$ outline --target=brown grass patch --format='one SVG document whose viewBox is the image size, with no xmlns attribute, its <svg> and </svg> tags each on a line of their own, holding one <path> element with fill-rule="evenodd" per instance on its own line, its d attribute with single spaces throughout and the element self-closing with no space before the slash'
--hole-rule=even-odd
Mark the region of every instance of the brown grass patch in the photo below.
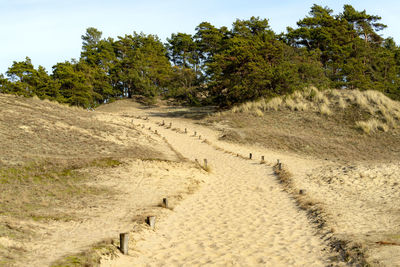
<svg viewBox="0 0 400 267">
<path fill-rule="evenodd" d="M 361 92 L 357 90 L 332 90 L 320 91 L 313 87 L 309 87 L 302 91 L 295 91 L 292 95 L 281 97 L 277 97 L 270 99 L 262 99 L 252 102 L 248 102 L 235 107 L 229 112 L 234 113 L 245 113 L 252 114 L 258 117 L 264 116 L 264 111 L 269 111 L 288 110 L 300 112 L 305 111 L 311 111 L 319 113 L 323 115 L 334 116 L 337 109 L 345 109 L 350 105 L 356 106 L 361 110 L 368 113 L 373 118 L 380 121 L 380 125 L 386 124 L 380 128 L 388 130 L 391 128 L 395 128 L 400 125 L 400 103 L 394 101 L 377 91 L 370 90 Z M 366 129 L 368 134 L 371 132 L 368 127 L 360 127 L 362 130 Z M 355 123 L 359 126 L 359 122 L 352 122 Z"/>
<path fill-rule="evenodd" d="M 308 90 L 286 98 L 273 98 L 270 102 L 266 102 L 264 116 L 254 116 L 251 110 L 256 108 L 261 111 L 260 101 L 252 102 L 235 107 L 230 111 L 222 112 L 217 116 L 211 116 L 204 121 L 205 124 L 215 127 L 221 131 L 220 139 L 232 142 L 247 143 L 264 146 L 269 149 L 287 151 L 323 159 L 344 161 L 353 160 L 359 161 L 372 160 L 379 160 L 384 161 L 400 158 L 400 121 L 397 116 L 400 116 L 400 103 L 391 100 L 377 92 L 363 92 L 343 90 L 336 90 L 320 92 L 315 90 Z M 294 106 L 303 104 L 308 107 L 301 110 Z M 372 114 L 368 107 L 372 107 Z"/>
<path fill-rule="evenodd" d="M 100 266 L 100 262 L 102 257 L 106 256 L 110 258 L 115 258 L 119 253 L 118 247 L 115 244 L 117 243 L 116 240 L 108 239 L 99 242 L 95 244 L 89 249 L 77 254 L 67 256 L 51 264 L 51 267 L 63 267 L 86 266 Z"/>
<path fill-rule="evenodd" d="M 96 188 L 85 185 L 85 181 L 89 178 L 78 170 L 85 167 L 113 167 L 119 165 L 119 161 L 112 159 L 99 159 L 91 162 L 58 163 L 54 162 L 32 163 L 19 167 L 6 167 L 0 168 L 0 214 L 4 216 L 11 217 L 18 219 L 31 219 L 36 221 L 57 220 L 65 221 L 72 220 L 76 217 L 75 213 L 79 211 L 79 207 L 84 207 L 88 201 L 94 197 L 104 193 L 110 194 L 111 191 L 104 189 Z"/>
</svg>

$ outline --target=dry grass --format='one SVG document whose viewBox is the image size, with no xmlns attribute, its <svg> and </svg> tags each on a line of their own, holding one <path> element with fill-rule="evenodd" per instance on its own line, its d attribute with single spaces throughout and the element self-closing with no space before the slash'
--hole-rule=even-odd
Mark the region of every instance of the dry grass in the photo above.
<svg viewBox="0 0 400 267">
<path fill-rule="evenodd" d="M 328 90 L 320 92 L 314 88 L 309 88 L 303 91 L 299 91 L 290 96 L 265 99 L 240 105 L 229 111 L 222 112 L 215 116 L 211 116 L 204 121 L 220 130 L 224 128 L 220 138 L 227 141 L 262 145 L 270 149 L 289 151 L 319 158 L 337 160 L 383 160 L 399 159 L 400 155 L 400 103 L 389 99 L 380 92 L 372 91 Z M 258 111 L 263 111 L 263 116 L 255 115 Z"/>
<path fill-rule="evenodd" d="M 358 127 L 364 132 L 368 134 L 371 134 L 369 133 L 380 131 L 387 132 L 389 127 L 388 125 L 374 118 L 371 119 L 367 121 L 360 121 L 356 122 L 357 127 Z"/>
<path fill-rule="evenodd" d="M 100 266 L 101 261 L 102 257 L 106 256 L 112 258 L 116 257 L 120 253 L 116 245 L 115 246 L 116 240 L 105 240 L 101 241 L 94 245 L 89 249 L 83 252 L 76 254 L 67 256 L 51 264 L 51 267 L 64 267 L 85 266 Z"/>
<path fill-rule="evenodd" d="M 42 228 L 51 224 L 79 220 L 86 216 L 88 204 L 113 196 L 113 190 L 97 186 L 91 181 L 92 175 L 88 170 L 93 168 L 97 170 L 114 167 L 120 164 L 120 159 L 142 158 L 164 158 L 163 154 L 154 150 L 155 144 L 131 126 L 101 121 L 96 117 L 96 113 L 77 108 L 70 107 L 50 101 L 0 94 L 0 104 L 2 108 L 0 115 L 0 183 L 0 266 L 12 266 L 16 261 L 21 262 L 26 251 L 19 246 L 26 239 L 34 240 L 39 224 Z M 2 242 L 6 242 L 4 247 Z"/>
<path fill-rule="evenodd" d="M 154 157 L 158 154 L 153 150 L 140 144 L 137 140 L 140 136 L 139 131 L 124 126 L 107 123 L 97 120 L 95 113 L 76 108 L 67 107 L 61 104 L 48 101 L 42 101 L 31 98 L 25 98 L 0 94 L 0 105 L 2 109 L 0 116 L 0 139 L 3 143 L 0 147 L 0 166 L 17 165 L 23 165 L 28 162 L 45 160 L 50 159 L 67 160 L 79 158 L 92 159 L 107 157 L 120 157 L 143 158 Z M 119 140 L 121 135 L 128 137 L 125 143 Z"/>
<path fill-rule="evenodd" d="M 364 125 L 370 125 L 376 123 L 369 120 L 366 121 L 354 122 L 357 127 L 368 134 L 378 129 L 382 131 L 387 131 L 391 129 L 396 128 L 400 125 L 400 104 L 390 99 L 381 93 L 377 91 L 370 90 L 366 91 L 350 90 L 333 90 L 319 91 L 315 88 L 311 87 L 301 91 L 297 91 L 291 95 L 283 97 L 277 97 L 270 99 L 263 99 L 253 102 L 248 102 L 235 107 L 229 112 L 234 113 L 246 113 L 253 114 L 259 117 L 264 116 L 261 112 L 282 110 L 301 111 L 313 111 L 325 115 L 330 116 L 334 115 L 337 109 L 345 110 L 350 106 L 355 106 L 364 112 L 370 114 L 370 117 L 376 119 L 378 127 L 374 129 Z"/>
<path fill-rule="evenodd" d="M 89 177 L 78 170 L 89 167 L 113 167 L 119 165 L 119 161 L 112 159 L 104 159 L 91 162 L 80 161 L 76 162 L 62 163 L 48 162 L 28 164 L 20 167 L 6 167 L 0 168 L 0 199 L 2 200 L 0 204 L 0 213 L 4 216 L 10 217 L 21 220 L 31 219 L 35 221 L 58 220 L 66 221 L 75 219 L 75 209 L 84 207 L 86 203 L 94 197 L 104 193 L 111 194 L 109 190 L 91 187 L 84 184 Z"/>
</svg>

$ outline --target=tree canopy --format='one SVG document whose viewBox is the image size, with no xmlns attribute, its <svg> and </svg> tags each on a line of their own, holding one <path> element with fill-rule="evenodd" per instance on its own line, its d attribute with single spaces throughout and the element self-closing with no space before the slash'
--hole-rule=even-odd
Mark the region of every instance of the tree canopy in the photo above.
<svg viewBox="0 0 400 267">
<path fill-rule="evenodd" d="M 12 93 L 27 96 L 37 96 L 84 107 L 93 107 L 120 98 L 129 98 L 139 95 L 151 100 L 158 96 L 196 105 L 213 104 L 224 107 L 265 96 L 272 96 L 290 93 L 310 85 L 322 88 L 376 89 L 395 99 L 400 99 L 400 49 L 392 38 L 383 39 L 379 32 L 387 27 L 381 21 L 381 16 L 368 14 L 365 10 L 358 11 L 350 5 L 344 5 L 342 13 L 335 14 L 329 7 L 313 5 L 308 15 L 298 21 L 296 29 L 288 27 L 286 33 L 276 34 L 269 25 L 268 19 L 253 17 L 246 20 L 237 19 L 230 28 L 224 26 L 219 28 L 208 22 L 201 22 L 195 29 L 195 34 L 181 33 L 172 33 L 165 44 L 155 35 L 134 32 L 117 38 L 103 38 L 101 31 L 90 26 L 82 37 L 82 51 L 79 59 L 55 64 L 51 75 L 42 66 L 34 67 L 29 57 L 20 62 L 14 62 L 5 74 L 0 76 L 0 93 Z"/>
</svg>

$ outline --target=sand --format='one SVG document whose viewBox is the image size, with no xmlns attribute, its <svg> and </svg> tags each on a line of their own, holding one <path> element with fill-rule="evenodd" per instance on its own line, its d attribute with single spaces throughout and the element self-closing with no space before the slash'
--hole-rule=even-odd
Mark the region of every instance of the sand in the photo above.
<svg viewBox="0 0 400 267">
<path fill-rule="evenodd" d="M 103 261 L 103 266 L 160 265 L 249 265 L 275 266 L 326 265 L 330 256 L 329 250 L 306 218 L 304 213 L 297 208 L 289 195 L 282 191 L 282 186 L 277 183 L 270 168 L 279 158 L 293 175 L 293 190 L 306 189 L 305 198 L 315 203 L 324 212 L 327 227 L 335 238 L 357 245 L 365 254 L 366 260 L 373 266 L 400 266 L 400 215 L 398 211 L 400 190 L 398 184 L 400 167 L 397 161 L 384 164 L 374 164 L 370 162 L 361 162 L 339 163 L 307 157 L 281 151 L 275 151 L 256 145 L 243 145 L 221 141 L 219 138 L 224 129 L 218 129 L 201 125 L 192 120 L 174 116 L 181 112 L 179 108 L 139 109 L 127 109 L 123 112 L 132 112 L 143 117 L 150 116 L 150 121 L 137 120 L 133 122 L 154 128 L 171 143 L 173 147 L 190 160 L 207 158 L 212 169 L 210 181 L 193 196 L 182 202 L 174 212 L 157 224 L 157 230 L 134 234 L 134 249 L 130 256 L 122 256 L 115 261 Z M 172 122 L 172 129 L 166 129 L 156 124 L 163 120 L 168 124 Z M 246 160 L 235 157 L 237 153 L 245 157 L 252 153 L 253 161 Z M 261 156 L 265 157 L 266 165 L 258 164 Z M 202 136 L 201 140 L 193 136 L 194 132 Z M 184 128 L 188 128 L 188 134 L 183 134 Z M 152 135 L 150 131 L 146 130 L 147 134 Z"/>
<path fill-rule="evenodd" d="M 173 128 L 190 128 L 190 134 L 179 133 L 158 125 L 159 119 L 153 118 L 148 121 L 134 120 L 134 124 L 145 124 L 145 132 L 152 135 L 155 129 L 162 136 L 181 154 L 191 160 L 198 159 L 201 163 L 206 158 L 211 169 L 210 179 L 200 190 L 180 203 L 170 215 L 158 221 L 155 231 L 151 230 L 136 233 L 132 232 L 134 249 L 128 256 L 122 256 L 117 259 L 103 261 L 102 266 L 177 266 L 181 265 L 254 266 L 327 266 L 329 256 L 326 245 L 315 233 L 308 220 L 305 212 L 299 210 L 288 194 L 284 192 L 272 172 L 272 168 L 255 160 L 251 161 L 220 151 L 203 141 L 208 135 L 201 126 L 191 127 L 178 119 L 170 120 Z M 197 130 L 197 136 L 193 135 Z M 202 139 L 197 138 L 200 134 Z"/>
<path fill-rule="evenodd" d="M 126 102 L 123 109 L 105 106 L 92 114 L 103 123 L 120 127 L 121 131 L 98 133 L 98 141 L 107 141 L 122 146 L 130 142 L 142 142 L 165 155 L 169 161 L 126 159 L 122 166 L 106 170 L 93 168 L 89 170 L 96 179 L 91 184 L 113 188 L 118 194 L 88 204 L 86 209 L 80 211 L 83 215 L 80 221 L 39 223 L 30 225 L 35 229 L 37 236 L 23 245 L 5 237 L 0 238 L 0 245 L 4 247 L 20 247 L 26 250 L 26 259 L 22 260 L 19 266 L 46 266 L 58 259 L 84 250 L 103 239 L 116 238 L 120 232 L 130 232 L 130 254 L 111 259 L 105 256 L 102 261 L 101 266 L 309 266 L 345 265 L 332 260 L 336 254 L 331 252 L 326 241 L 307 217 L 306 211 L 299 209 L 292 195 L 286 192 L 273 173 L 272 166 L 278 158 L 293 175 L 293 190 L 306 189 L 306 198 L 316 203 L 325 213 L 328 227 L 332 229 L 332 234 L 344 240 L 359 243 L 366 248 L 366 258 L 375 266 L 400 266 L 400 220 L 399 164 L 395 162 L 384 164 L 350 163 L 344 166 L 336 163 L 279 151 L 268 150 L 258 145 L 243 145 L 220 141 L 221 131 L 197 123 L 193 120 L 172 116 L 167 112 L 180 113 L 179 108 L 160 108 L 144 109 L 137 105 L 132 107 Z M 157 216 L 156 227 L 154 231 L 143 224 L 144 218 L 149 215 Z M 201 164 L 206 158 L 211 171 L 207 172 L 195 164 L 196 158 Z M 163 197 L 168 197 L 172 209 L 164 209 L 159 206 Z M 159 125 L 163 119 L 167 125 L 172 122 L 172 129 Z M 77 130 L 61 123 L 54 127 Z M 261 155 L 265 157 L 265 164 L 260 164 Z M 250 153 L 254 156 L 252 160 L 246 159 Z M 135 131 L 135 137 L 130 134 L 130 130 Z"/>
</svg>

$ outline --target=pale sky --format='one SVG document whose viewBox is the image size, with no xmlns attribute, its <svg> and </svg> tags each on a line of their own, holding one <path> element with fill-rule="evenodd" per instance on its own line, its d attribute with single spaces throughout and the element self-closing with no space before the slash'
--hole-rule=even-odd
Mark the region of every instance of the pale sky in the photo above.
<svg viewBox="0 0 400 267">
<path fill-rule="evenodd" d="M 257 16 L 268 19 L 272 29 L 278 33 L 285 31 L 287 26 L 296 27 L 296 22 L 306 16 L 314 3 L 332 8 L 335 14 L 341 12 L 344 4 L 352 4 L 358 11 L 366 10 L 368 14 L 382 16 L 382 22 L 388 25 L 387 29 L 380 33 L 385 37 L 391 36 L 400 45 L 400 18 L 400 2 L 393 0 L 381 0 L 347 1 L 335 0 L 329 1 L 307 0 L 303 1 L 287 0 L 274 1 L 264 0 L 249 0 L 245 1 L 233 0 L 204 0 L 200 1 L 182 0 L 89 0 L 0 0 L 0 73 L 5 73 L 14 61 L 24 60 L 26 56 L 30 57 L 35 67 L 41 65 L 51 72 L 51 67 L 58 62 L 63 62 L 72 58 L 79 58 L 81 47 L 81 38 L 87 27 L 94 27 L 103 32 L 103 37 L 111 37 L 115 38 L 119 35 L 131 34 L 135 31 L 158 35 L 163 42 L 173 33 L 179 32 L 194 33 L 195 27 L 205 20 L 218 27 L 225 26 L 230 27 L 233 21 L 237 19 L 247 19 L 253 16 Z"/>
</svg>

